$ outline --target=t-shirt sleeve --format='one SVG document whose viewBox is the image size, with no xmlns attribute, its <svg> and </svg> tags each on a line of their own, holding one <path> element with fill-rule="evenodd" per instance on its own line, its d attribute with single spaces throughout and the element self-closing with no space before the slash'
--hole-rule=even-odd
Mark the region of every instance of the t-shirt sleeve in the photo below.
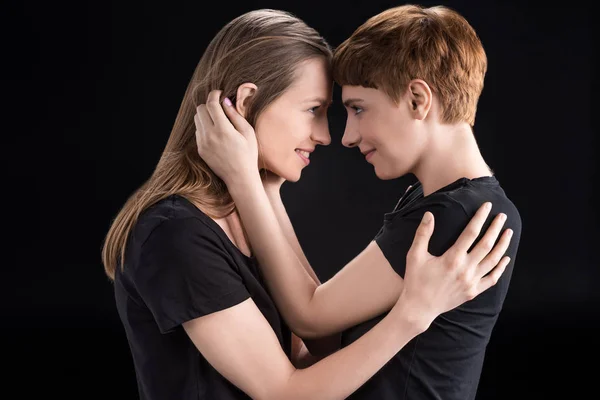
<svg viewBox="0 0 600 400">
<path fill-rule="evenodd" d="M 224 246 L 219 236 L 201 220 L 195 218 L 164 220 L 149 236 L 142 246 L 138 266 L 134 276 L 134 283 L 140 295 L 150 310 L 161 332 L 165 333 L 185 322 L 236 305 L 250 297 L 239 273 L 238 267 Z"/>
<path fill-rule="evenodd" d="M 414 210 L 404 215 L 399 213 L 385 219 L 383 226 L 374 239 L 384 255 L 395 271 L 404 278 L 406 266 L 406 256 L 413 242 L 416 231 L 426 211 L 430 211 L 434 216 L 435 223 L 434 231 L 429 243 L 429 251 L 432 255 L 440 256 L 454 244 L 470 220 L 463 208 L 459 203 L 449 200 L 448 203 L 442 202 Z"/>
</svg>

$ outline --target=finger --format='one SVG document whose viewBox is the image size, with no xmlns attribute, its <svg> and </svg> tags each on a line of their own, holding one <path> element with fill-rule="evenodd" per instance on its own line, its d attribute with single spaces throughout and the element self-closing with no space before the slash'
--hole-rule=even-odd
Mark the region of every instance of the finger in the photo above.
<svg viewBox="0 0 600 400">
<path fill-rule="evenodd" d="M 198 121 L 202 124 L 200 125 L 206 128 L 214 126 L 214 123 L 207 109 L 206 104 L 200 104 L 196 109 L 196 114 L 194 119 L 196 123 L 196 116 L 198 117 Z"/>
<path fill-rule="evenodd" d="M 502 259 L 498 265 L 494 268 L 492 272 L 484 277 L 480 280 L 477 286 L 477 295 L 483 292 L 493 286 L 497 283 L 504 272 L 506 268 L 510 261 L 510 257 L 506 256 L 502 258 Z"/>
<path fill-rule="evenodd" d="M 237 131 L 245 135 L 254 132 L 253 128 L 250 124 L 236 109 L 228 98 L 225 98 L 223 102 L 224 106 L 223 108 L 226 115 Z"/>
<path fill-rule="evenodd" d="M 195 126 L 197 131 L 203 131 L 203 126 L 201 121 L 200 120 L 199 113 L 197 112 L 194 116 L 194 120 Z"/>
<path fill-rule="evenodd" d="M 197 146 L 200 146 L 204 137 L 209 134 L 208 130 L 213 126 L 212 121 L 208 112 L 205 105 L 203 104 L 197 107 L 197 112 L 194 116 L 194 120 L 196 128 L 195 133 Z"/>
<path fill-rule="evenodd" d="M 430 239 L 434 229 L 434 218 L 431 212 L 427 211 L 424 215 L 417 229 L 411 246 L 408 252 L 408 257 L 413 258 L 418 258 L 427 253 Z"/>
<path fill-rule="evenodd" d="M 491 202 L 486 202 L 480 207 L 465 228 L 457 240 L 453 247 L 458 252 L 462 252 L 467 253 L 470 248 L 479 235 L 484 224 L 491 209 Z"/>
<path fill-rule="evenodd" d="M 490 252 L 493 248 L 497 240 L 503 226 L 506 220 L 506 215 L 503 213 L 501 213 L 496 216 L 484 235 L 474 248 L 469 252 L 469 258 L 476 264 L 480 263 Z"/>
<path fill-rule="evenodd" d="M 214 90 L 209 93 L 206 104 L 208 111 L 215 126 L 221 132 L 226 132 L 232 125 L 225 113 L 220 103 L 220 96 L 222 92 L 221 90 Z"/>
<path fill-rule="evenodd" d="M 478 269 L 478 273 L 480 277 L 482 277 L 489 273 L 499 262 L 506 252 L 510 243 L 512 236 L 512 229 L 507 229 L 503 234 L 498 242 L 494 247 L 492 251 L 479 263 Z"/>
</svg>

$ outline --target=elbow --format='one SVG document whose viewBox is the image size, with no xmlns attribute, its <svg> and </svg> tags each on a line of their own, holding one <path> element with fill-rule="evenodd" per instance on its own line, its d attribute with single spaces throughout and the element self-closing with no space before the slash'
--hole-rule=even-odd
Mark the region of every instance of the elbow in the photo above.
<svg viewBox="0 0 600 400">
<path fill-rule="evenodd" d="M 289 375 L 280 382 L 271 385 L 269 389 L 264 392 L 259 396 L 253 398 L 261 400 L 313 400 L 315 396 L 314 390 L 308 386 L 308 390 L 303 374 L 301 372 L 302 370 L 294 368 L 290 371 Z"/>
<path fill-rule="evenodd" d="M 297 323 L 289 326 L 290 328 L 295 335 L 302 339 L 315 339 L 320 336 L 318 331 L 314 329 L 312 325 L 308 323 Z"/>
<path fill-rule="evenodd" d="M 306 312 L 300 314 L 295 318 L 288 323 L 289 327 L 295 335 L 303 339 L 316 339 L 324 336 L 328 334 L 324 332 L 323 324 L 319 323 L 319 319 L 316 314 L 315 314 L 310 311 L 310 307 L 307 307 Z"/>
<path fill-rule="evenodd" d="M 302 339 L 312 340 L 319 339 L 339 332 L 335 329 L 331 322 L 331 320 L 324 311 L 324 307 L 319 307 L 318 303 L 313 301 L 300 312 L 296 314 L 296 318 L 288 322 L 288 325 L 295 335 Z"/>
<path fill-rule="evenodd" d="M 303 339 L 316 339 L 336 333 L 328 330 L 327 316 L 323 313 L 324 307 L 320 307 L 318 298 L 313 297 L 307 304 L 296 312 L 293 319 L 288 322 L 289 328 L 299 337 Z"/>
<path fill-rule="evenodd" d="M 293 324 L 289 326 L 291 331 L 300 338 L 304 340 L 310 340 L 312 341 L 317 340 L 334 335 L 338 332 L 330 331 L 325 324 L 320 324 L 314 321 L 304 321 L 306 322 Z"/>
</svg>

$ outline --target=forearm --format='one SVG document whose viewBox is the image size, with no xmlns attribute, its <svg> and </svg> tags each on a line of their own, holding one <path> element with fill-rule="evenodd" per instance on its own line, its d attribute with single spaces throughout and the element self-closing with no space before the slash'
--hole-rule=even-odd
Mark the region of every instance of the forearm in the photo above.
<svg viewBox="0 0 600 400">
<path fill-rule="evenodd" d="M 367 381 L 413 338 L 424 330 L 427 324 L 421 323 L 419 317 L 414 318 L 409 314 L 410 308 L 399 303 L 380 322 L 363 336 L 347 347 L 319 361 L 308 368 L 295 370 L 278 398 L 295 399 L 344 399 Z"/>
<path fill-rule="evenodd" d="M 311 266 L 302 249 L 286 210 L 280 195 L 279 188 L 270 188 L 266 193 L 284 235 L 289 244 L 298 258 L 303 267 L 317 285 L 321 284 L 318 277 Z"/>
<path fill-rule="evenodd" d="M 286 210 L 280 195 L 279 187 L 266 190 L 266 193 L 279 224 L 288 243 L 291 246 L 303 267 L 317 285 L 321 285 L 318 277 L 309 263 L 302 249 L 292 224 Z M 304 343 L 313 356 L 325 356 L 339 349 L 341 344 L 341 333 L 335 333 L 327 336 L 316 338 L 303 338 Z M 316 358 L 309 357 L 313 364 Z"/>
<path fill-rule="evenodd" d="M 235 202 L 255 255 L 265 276 L 268 287 L 285 320 L 293 331 L 302 336 L 310 331 L 309 322 L 311 312 L 309 309 L 311 300 L 318 285 L 302 265 L 279 223 L 257 173 L 234 184 L 229 183 L 229 190 Z"/>
</svg>

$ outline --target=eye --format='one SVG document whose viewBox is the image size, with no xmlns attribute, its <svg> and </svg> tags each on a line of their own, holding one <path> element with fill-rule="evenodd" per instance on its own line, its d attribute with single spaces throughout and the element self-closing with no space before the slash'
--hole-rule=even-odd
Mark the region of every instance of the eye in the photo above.
<svg viewBox="0 0 600 400">
<path fill-rule="evenodd" d="M 353 105 L 349 107 L 355 111 L 355 115 L 361 114 L 360 113 L 364 110 L 361 108 Z"/>
<path fill-rule="evenodd" d="M 318 105 L 320 106 L 316 106 L 309 109 L 308 111 L 314 114 L 315 112 L 316 114 L 317 110 L 322 106 Z"/>
</svg>

